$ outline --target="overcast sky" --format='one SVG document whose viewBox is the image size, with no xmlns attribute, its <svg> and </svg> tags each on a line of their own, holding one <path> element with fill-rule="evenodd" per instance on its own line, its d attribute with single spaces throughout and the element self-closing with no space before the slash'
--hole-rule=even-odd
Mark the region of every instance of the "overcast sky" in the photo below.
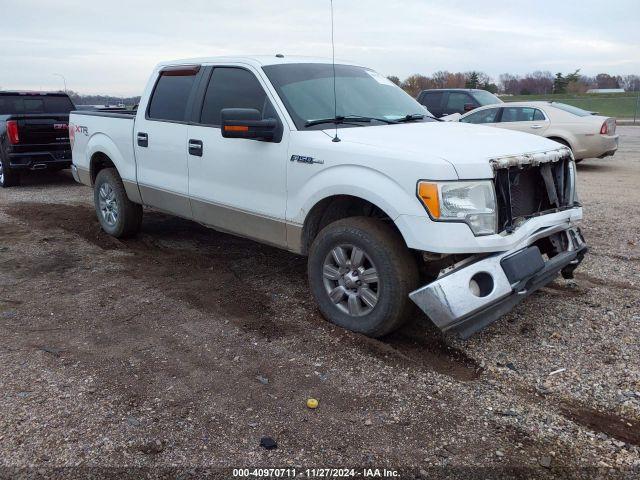
<svg viewBox="0 0 640 480">
<path fill-rule="evenodd" d="M 52 73 L 64 74 L 69 89 L 88 94 L 139 95 L 152 68 L 159 61 L 185 57 L 245 54 L 290 54 L 330 56 L 330 19 L 329 0 L 110 0 L 0 0 L 0 88 L 62 89 L 62 79 Z M 413 73 L 430 74 L 438 70 L 460 71 L 481 70 L 495 77 L 504 72 L 521 73 L 542 70 L 569 72 L 579 68 L 588 76 L 603 72 L 615 74 L 640 73 L 640 0 L 527 0 L 444 1 L 412 0 L 334 0 L 336 57 L 369 66 L 386 75 L 398 75 L 401 79 Z"/>
</svg>

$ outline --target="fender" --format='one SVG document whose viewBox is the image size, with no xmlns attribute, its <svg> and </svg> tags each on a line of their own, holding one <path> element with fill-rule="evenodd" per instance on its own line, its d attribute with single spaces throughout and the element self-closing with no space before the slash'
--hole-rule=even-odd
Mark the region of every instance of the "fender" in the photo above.
<svg viewBox="0 0 640 480">
<path fill-rule="evenodd" d="M 113 163 L 123 181 L 136 182 L 135 165 L 126 161 L 117 145 L 106 135 L 102 133 L 95 133 L 88 140 L 85 152 L 86 156 L 86 164 L 91 167 L 91 160 L 96 153 L 101 153 L 107 156 Z M 126 152 L 132 154 L 134 152 Z"/>
<path fill-rule="evenodd" d="M 323 170 L 312 177 L 287 200 L 287 222 L 290 226 L 299 227 L 300 234 L 307 215 L 317 203 L 329 197 L 340 195 L 347 195 L 360 198 L 369 202 L 381 209 L 396 225 L 405 239 L 410 238 L 410 232 L 404 230 L 407 225 L 396 223 L 396 219 L 401 215 L 423 216 L 428 220 L 427 215 L 415 196 L 415 184 L 409 186 L 411 193 L 392 178 L 375 169 L 359 165 L 350 164 L 333 166 Z M 357 179 L 357 183 L 351 183 L 353 179 Z"/>
<path fill-rule="evenodd" d="M 563 140 L 568 143 L 571 149 L 575 150 L 574 144 L 576 144 L 576 140 L 573 135 L 567 135 L 567 132 L 563 131 L 554 131 L 552 128 L 544 132 L 544 137 L 549 139 L 556 138 Z"/>
<path fill-rule="evenodd" d="M 123 182 L 127 195 L 131 201 L 138 203 L 142 203 L 142 201 L 136 178 L 136 168 L 135 163 L 127 162 L 118 146 L 105 134 L 99 132 L 92 135 L 87 142 L 86 151 L 86 163 L 90 169 L 93 167 L 91 162 L 95 154 L 100 153 L 108 157 L 114 165 Z M 134 155 L 133 146 L 131 146 L 130 151 L 126 153 L 133 159 Z"/>
</svg>

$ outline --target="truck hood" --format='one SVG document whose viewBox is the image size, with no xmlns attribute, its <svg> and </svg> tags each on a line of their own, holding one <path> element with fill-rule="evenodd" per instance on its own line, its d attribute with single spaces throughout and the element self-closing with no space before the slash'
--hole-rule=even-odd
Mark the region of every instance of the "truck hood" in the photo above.
<svg viewBox="0 0 640 480">
<path fill-rule="evenodd" d="M 452 165 L 460 179 L 493 178 L 493 168 L 500 166 L 549 161 L 566 152 L 566 147 L 545 138 L 531 134 L 484 126 L 452 122 L 420 122 L 407 124 L 344 128 L 340 129 L 338 134 L 341 141 L 365 145 L 413 155 L 423 155 L 427 158 L 438 158 L 446 161 Z M 327 129 L 324 133 L 333 136 L 335 131 Z"/>
</svg>

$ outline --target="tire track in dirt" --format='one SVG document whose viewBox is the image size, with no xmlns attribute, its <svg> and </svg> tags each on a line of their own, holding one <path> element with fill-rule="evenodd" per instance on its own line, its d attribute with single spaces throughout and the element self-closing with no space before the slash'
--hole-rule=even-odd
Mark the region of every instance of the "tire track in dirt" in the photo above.
<svg viewBox="0 0 640 480">
<path fill-rule="evenodd" d="M 619 440 L 633 445 L 640 446 L 640 424 L 638 421 L 625 418 L 617 414 L 608 412 L 602 412 L 595 409 L 571 402 L 565 401 L 560 407 L 560 412 L 566 417 L 576 423 L 596 432 L 601 432 Z"/>
</svg>

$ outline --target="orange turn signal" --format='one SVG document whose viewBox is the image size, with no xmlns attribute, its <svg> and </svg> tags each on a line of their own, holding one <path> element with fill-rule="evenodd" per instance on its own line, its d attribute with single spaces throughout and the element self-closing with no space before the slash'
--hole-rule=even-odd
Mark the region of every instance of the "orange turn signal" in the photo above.
<svg viewBox="0 0 640 480">
<path fill-rule="evenodd" d="M 421 200 L 428 210 L 432 217 L 436 219 L 440 218 L 440 209 L 438 191 L 438 186 L 434 183 L 420 182 L 418 185 L 418 195 Z"/>
<path fill-rule="evenodd" d="M 224 128 L 225 131 L 240 131 L 245 132 L 249 130 L 249 127 L 247 126 L 226 125 L 225 125 Z"/>
</svg>

